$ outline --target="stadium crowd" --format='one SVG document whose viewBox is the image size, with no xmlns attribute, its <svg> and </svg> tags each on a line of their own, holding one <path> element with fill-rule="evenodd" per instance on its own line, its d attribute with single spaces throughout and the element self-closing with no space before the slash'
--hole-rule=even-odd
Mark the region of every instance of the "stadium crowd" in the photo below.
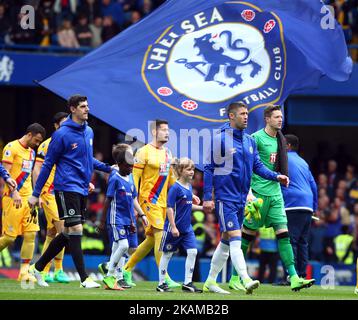
<svg viewBox="0 0 358 320">
<path fill-rule="evenodd" d="M 48 0 L 33 1 L 23 0 L 0 0 L 0 43 L 15 44 L 33 44 L 42 46 L 57 45 L 68 48 L 89 47 L 96 47 L 107 41 L 131 25 L 147 15 L 161 4 L 163 0 Z M 32 4 L 36 7 L 35 29 L 26 29 L 21 28 L 20 23 L 23 16 L 20 12 L 20 8 L 26 4 Z"/>
<path fill-rule="evenodd" d="M 59 46 L 69 48 L 78 48 L 83 47 L 94 48 L 109 40 L 122 31 L 146 16 L 164 2 L 164 0 L 0 0 L 0 43 L 23 45 L 27 44 L 43 46 Z M 336 19 L 341 23 L 348 44 L 358 44 L 358 0 L 325 0 L 325 3 L 334 7 Z M 19 25 L 23 15 L 19 13 L 21 7 L 26 4 L 32 4 L 36 9 L 35 29 L 24 29 Z M 351 53 L 354 60 L 358 61 L 358 49 L 353 48 Z"/>
</svg>

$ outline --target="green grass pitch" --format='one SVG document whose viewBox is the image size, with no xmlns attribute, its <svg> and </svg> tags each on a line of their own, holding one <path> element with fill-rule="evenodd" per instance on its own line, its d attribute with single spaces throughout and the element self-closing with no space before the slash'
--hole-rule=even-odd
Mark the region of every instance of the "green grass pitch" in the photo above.
<svg viewBox="0 0 358 320">
<path fill-rule="evenodd" d="M 303 289 L 299 292 L 292 292 L 289 287 L 285 287 L 268 285 L 262 285 L 255 291 L 253 295 L 247 295 L 243 292 L 231 291 L 226 283 L 221 287 L 230 291 L 231 295 L 224 295 L 209 293 L 196 294 L 192 293 L 183 293 L 180 289 L 176 289 L 171 293 L 159 293 L 155 291 L 157 282 L 138 282 L 137 287 L 121 291 L 114 291 L 101 289 L 84 289 L 79 287 L 79 282 L 74 282 L 67 284 L 52 284 L 47 288 L 42 288 L 36 285 L 34 289 L 22 289 L 20 283 L 15 280 L 0 279 L 0 299 L 3 300 L 204 300 L 302 300 L 358 300 L 358 296 L 353 293 L 355 287 L 343 286 L 337 286 L 333 289 L 324 289 L 320 286 L 316 285 L 308 289 Z"/>
</svg>

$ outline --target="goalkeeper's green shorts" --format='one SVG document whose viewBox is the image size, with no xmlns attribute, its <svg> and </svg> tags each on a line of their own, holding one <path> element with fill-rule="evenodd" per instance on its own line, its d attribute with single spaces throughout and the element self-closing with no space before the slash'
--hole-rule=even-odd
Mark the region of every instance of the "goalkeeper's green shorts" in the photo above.
<svg viewBox="0 0 358 320">
<path fill-rule="evenodd" d="M 267 228 L 272 227 L 276 230 L 287 227 L 287 218 L 286 213 L 284 207 L 284 203 L 283 199 L 282 194 L 274 196 L 265 196 L 260 194 L 253 191 L 254 197 L 263 199 L 263 204 L 260 210 L 261 216 L 261 220 L 256 222 L 253 218 L 249 220 L 245 218 L 243 223 L 244 227 L 249 229 L 256 230 L 262 227 L 266 227 Z"/>
</svg>

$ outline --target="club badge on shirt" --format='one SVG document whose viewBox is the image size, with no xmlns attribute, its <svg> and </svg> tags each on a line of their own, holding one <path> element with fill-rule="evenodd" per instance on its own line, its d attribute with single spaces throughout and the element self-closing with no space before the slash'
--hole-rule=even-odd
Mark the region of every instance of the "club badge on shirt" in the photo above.
<svg viewBox="0 0 358 320">
<path fill-rule="evenodd" d="M 22 162 L 22 172 L 31 173 L 33 161 L 29 160 L 25 160 L 25 158 Z"/>
</svg>

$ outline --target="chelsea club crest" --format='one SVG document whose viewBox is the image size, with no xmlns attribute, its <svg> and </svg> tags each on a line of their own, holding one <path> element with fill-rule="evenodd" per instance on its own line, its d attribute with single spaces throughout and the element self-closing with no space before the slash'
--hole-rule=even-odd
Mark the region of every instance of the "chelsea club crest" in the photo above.
<svg viewBox="0 0 358 320">
<path fill-rule="evenodd" d="M 249 108 L 263 104 L 274 103 L 280 99 L 285 78 L 286 54 L 283 33 L 283 29 L 280 19 L 274 13 L 266 12 L 248 2 L 228 2 L 184 18 L 176 24 L 169 26 L 163 32 L 147 49 L 142 66 L 142 78 L 149 92 L 161 103 L 165 106 L 187 115 L 208 121 L 221 122 L 226 120 L 219 110 L 229 102 L 236 101 L 242 101 L 247 104 Z"/>
</svg>

